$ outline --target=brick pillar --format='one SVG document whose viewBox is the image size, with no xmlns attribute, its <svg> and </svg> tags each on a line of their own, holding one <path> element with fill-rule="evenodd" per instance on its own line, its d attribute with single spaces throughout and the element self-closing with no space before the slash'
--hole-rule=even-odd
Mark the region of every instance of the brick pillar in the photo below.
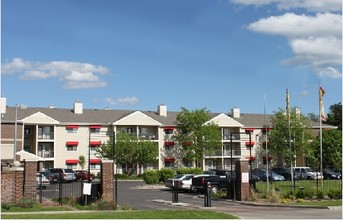
<svg viewBox="0 0 343 220">
<path fill-rule="evenodd" d="M 241 159 L 236 161 L 236 170 L 235 168 L 236 174 L 236 199 L 239 201 L 244 201 L 248 200 L 249 196 L 249 161 L 246 159 Z"/>
<path fill-rule="evenodd" d="M 113 161 L 111 160 L 103 160 L 102 163 L 101 175 L 102 181 L 101 180 L 102 186 L 101 185 L 102 193 L 101 199 L 108 201 L 113 201 L 114 194 L 113 191 L 114 188 L 113 183 L 113 176 L 114 172 L 113 165 Z"/>
<path fill-rule="evenodd" d="M 33 201 L 36 201 L 37 183 L 36 175 L 37 171 L 37 160 L 24 160 L 24 197 Z"/>
<path fill-rule="evenodd" d="M 23 188 L 24 180 L 24 172 L 19 170 L 20 171 L 15 171 L 15 202 L 17 202 L 21 200 L 23 198 L 24 194 L 24 186 Z"/>
</svg>

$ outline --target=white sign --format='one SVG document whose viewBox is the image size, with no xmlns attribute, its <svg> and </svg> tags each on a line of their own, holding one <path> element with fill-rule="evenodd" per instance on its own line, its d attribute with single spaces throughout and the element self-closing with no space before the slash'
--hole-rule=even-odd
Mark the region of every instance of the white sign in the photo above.
<svg viewBox="0 0 343 220">
<path fill-rule="evenodd" d="M 249 173 L 242 173 L 242 183 L 248 183 L 249 181 Z"/>
<path fill-rule="evenodd" d="M 91 188 L 92 184 L 90 183 L 84 183 L 83 186 L 83 194 L 86 195 L 91 195 Z"/>
</svg>

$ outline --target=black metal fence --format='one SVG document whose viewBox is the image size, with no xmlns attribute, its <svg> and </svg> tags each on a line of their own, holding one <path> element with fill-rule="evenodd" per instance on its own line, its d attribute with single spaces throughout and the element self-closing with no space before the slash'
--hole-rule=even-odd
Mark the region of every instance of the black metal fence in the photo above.
<svg viewBox="0 0 343 220">
<path fill-rule="evenodd" d="M 86 205 L 94 202 L 100 199 L 101 195 L 101 182 L 92 181 L 89 186 L 90 188 L 90 195 L 84 191 L 85 184 L 88 184 L 88 182 L 80 181 L 70 182 L 60 182 L 54 183 L 56 182 L 43 183 L 41 179 L 37 178 L 37 202 L 45 204 L 57 204 L 61 205 L 66 204 L 77 203 L 82 205 Z"/>
<path fill-rule="evenodd" d="M 316 180 L 299 180 L 289 181 L 274 181 L 264 182 L 260 181 L 256 183 L 256 192 L 262 194 L 266 194 L 272 190 L 274 190 L 279 193 L 281 197 L 287 195 L 296 194 L 300 192 L 307 192 L 307 195 L 311 195 L 316 196 L 320 195 L 323 196 L 327 196 L 333 193 L 342 192 L 342 180 L 340 179 L 332 180 L 334 179 L 325 179 L 323 180 L 320 179 Z"/>
</svg>

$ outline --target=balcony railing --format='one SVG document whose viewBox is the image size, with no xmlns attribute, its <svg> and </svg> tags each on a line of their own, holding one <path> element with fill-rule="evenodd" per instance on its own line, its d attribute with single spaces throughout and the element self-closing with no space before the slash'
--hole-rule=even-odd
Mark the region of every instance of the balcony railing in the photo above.
<svg viewBox="0 0 343 220">
<path fill-rule="evenodd" d="M 224 134 L 222 138 L 224 139 L 222 140 L 225 140 L 230 141 L 231 139 L 231 135 L 229 134 Z M 240 140 L 240 134 L 232 134 L 232 140 Z"/>
<path fill-rule="evenodd" d="M 156 133 L 148 133 L 144 134 L 139 134 L 139 136 L 141 139 L 148 140 L 158 140 L 158 134 Z M 131 134 L 134 135 L 136 134 Z"/>
<path fill-rule="evenodd" d="M 38 156 L 44 158 L 53 158 L 54 156 L 54 151 L 38 151 L 37 157 Z"/>
<path fill-rule="evenodd" d="M 241 150 L 232 150 L 232 156 L 241 156 Z M 224 156 L 231 156 L 231 150 L 224 150 Z"/>
<path fill-rule="evenodd" d="M 38 134 L 38 139 L 41 140 L 53 140 L 54 138 L 54 134 L 55 133 L 52 132 L 48 133 Z"/>
</svg>

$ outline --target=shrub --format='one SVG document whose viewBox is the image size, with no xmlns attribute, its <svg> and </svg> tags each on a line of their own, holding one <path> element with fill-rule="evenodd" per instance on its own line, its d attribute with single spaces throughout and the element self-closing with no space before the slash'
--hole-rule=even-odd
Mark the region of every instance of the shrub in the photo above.
<svg viewBox="0 0 343 220">
<path fill-rule="evenodd" d="M 18 203 L 15 204 L 16 207 L 25 208 L 31 208 L 33 207 L 35 203 L 34 201 L 27 198 L 25 198 L 21 199 Z"/>
<path fill-rule="evenodd" d="M 1 209 L 6 210 L 10 210 L 10 208 L 14 205 L 11 203 L 1 203 Z"/>
<path fill-rule="evenodd" d="M 330 190 L 328 193 L 328 197 L 331 199 L 341 199 L 342 197 L 342 191 L 338 190 Z"/>
<path fill-rule="evenodd" d="M 278 192 L 276 192 L 275 188 L 272 188 L 267 194 L 267 201 L 271 202 L 272 203 L 278 203 L 280 200 L 280 196 Z"/>
<path fill-rule="evenodd" d="M 185 167 L 181 168 L 178 168 L 176 171 L 177 174 L 202 174 L 203 172 L 201 168 L 190 168 Z"/>
<path fill-rule="evenodd" d="M 147 170 L 149 171 L 145 171 L 143 175 L 143 180 L 144 180 L 146 184 L 155 184 L 159 183 L 159 176 L 158 171 L 154 170 Z"/>
<path fill-rule="evenodd" d="M 321 190 L 320 190 L 316 193 L 317 199 L 323 199 L 324 197 L 324 192 Z"/>
<path fill-rule="evenodd" d="M 114 210 L 115 208 L 115 203 L 113 201 L 99 200 L 98 201 L 92 204 L 92 209 L 99 210 Z"/>
<path fill-rule="evenodd" d="M 175 177 L 176 173 L 175 170 L 166 168 L 162 169 L 158 171 L 159 177 L 159 182 L 161 182 L 165 183 L 167 179 Z"/>
</svg>

